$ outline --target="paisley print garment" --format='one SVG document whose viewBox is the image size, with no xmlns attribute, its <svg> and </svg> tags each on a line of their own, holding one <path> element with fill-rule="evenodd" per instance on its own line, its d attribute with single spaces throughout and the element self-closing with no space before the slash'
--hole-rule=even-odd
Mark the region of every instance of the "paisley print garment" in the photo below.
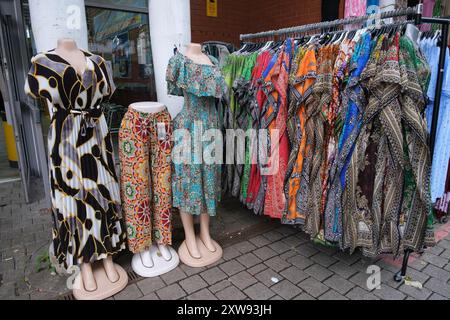
<svg viewBox="0 0 450 320">
<path fill-rule="evenodd" d="M 128 238 L 128 246 L 130 251 L 137 253 L 148 250 L 153 243 L 171 245 L 171 212 L 172 208 L 171 163 L 172 139 L 172 126 L 170 114 L 167 109 L 154 113 L 139 112 L 130 107 L 122 120 L 119 136 L 119 149 L 121 168 L 120 185 L 121 183 L 122 207 L 124 212 Z"/>
<path fill-rule="evenodd" d="M 107 124 L 100 103 L 111 96 L 115 89 L 111 71 L 103 58 L 85 51 L 86 71 L 80 75 L 70 63 L 52 51 L 34 56 L 25 87 L 26 92 L 34 98 L 42 98 L 46 100 L 51 116 L 51 121 L 48 136 L 49 174 L 50 178 L 53 222 L 53 238 L 54 252 L 60 263 L 66 267 L 96 261 L 118 252 L 125 248 L 126 233 L 121 224 L 119 187 L 115 170 L 112 144 Z"/>
<path fill-rule="evenodd" d="M 422 115 L 426 104 L 423 93 L 427 91 L 431 72 L 424 58 L 407 37 L 400 37 L 400 65 L 402 73 L 404 95 L 401 96 L 405 145 L 404 149 L 405 167 L 405 187 L 400 226 L 402 233 L 402 247 L 416 251 L 420 250 L 424 246 L 431 246 L 435 244 L 430 196 L 430 182 L 431 162 L 427 140 L 427 124 Z"/>
<path fill-rule="evenodd" d="M 252 149 L 252 163 L 250 172 L 250 176 L 246 202 L 248 206 L 252 208 L 254 213 L 258 215 L 262 215 L 265 195 L 265 191 L 264 178 L 261 174 L 259 156 L 259 151 L 261 147 L 260 135 L 256 136 L 257 143 L 257 147 Z M 261 122 L 261 117 L 262 109 L 265 104 L 267 97 L 264 93 L 263 88 L 263 80 L 262 78 L 263 72 L 267 67 L 272 58 L 271 54 L 266 51 L 259 55 L 254 69 L 252 73 L 252 87 L 254 91 L 254 98 L 251 104 L 251 113 L 253 121 L 253 128 L 257 130 L 260 128 Z"/>
<path fill-rule="evenodd" d="M 307 109 L 311 95 L 316 76 L 317 67 L 316 63 L 315 48 L 311 48 L 307 50 L 300 50 L 296 57 L 291 75 L 290 86 L 290 101 L 288 113 L 288 127 L 287 127 L 291 148 L 285 182 L 285 192 L 287 200 L 287 210 L 282 223 L 291 224 L 304 224 L 306 219 L 310 179 L 309 179 L 312 154 L 311 146 L 314 139 L 314 134 L 307 135 L 307 129 L 314 132 L 311 118 L 318 110 Z"/>
<path fill-rule="evenodd" d="M 264 214 L 273 218 L 277 218 L 281 219 L 285 210 L 286 199 L 284 192 L 284 180 L 286 172 L 288 159 L 287 114 L 287 93 L 291 59 L 293 53 L 293 39 L 288 39 L 283 46 L 277 58 L 276 62 L 265 75 L 264 80 L 264 90 L 267 96 L 266 105 L 262 128 L 268 129 L 269 135 L 270 154 L 267 168 L 268 172 L 266 185 L 267 189 L 264 202 Z"/>
<path fill-rule="evenodd" d="M 329 241 L 338 241 L 342 243 L 343 232 L 342 227 L 346 215 L 342 214 L 341 199 L 342 191 L 345 187 L 345 174 L 348 167 L 348 163 L 352 155 L 355 143 L 358 136 L 362 117 L 363 106 L 367 103 L 365 94 L 361 87 L 359 80 L 361 74 L 367 63 L 370 53 L 370 33 L 365 33 L 355 47 L 353 55 L 349 62 L 349 76 L 345 90 L 342 97 L 342 110 L 343 123 L 339 139 L 337 154 L 330 173 L 331 181 L 331 187 L 328 195 L 325 212 L 325 239 Z"/>
<path fill-rule="evenodd" d="M 217 137 L 207 141 L 198 141 L 207 129 L 221 129 L 218 120 L 218 112 L 216 108 L 216 99 L 221 98 L 227 88 L 215 58 L 210 57 L 213 65 L 198 64 L 179 52 L 169 60 L 166 76 L 169 94 L 174 95 L 184 96 L 184 106 L 180 113 L 173 119 L 174 135 L 174 146 L 172 157 L 174 162 L 172 178 L 173 206 L 187 213 L 196 215 L 207 213 L 212 216 L 216 215 L 217 206 L 221 195 L 221 168 L 222 158 L 218 159 L 219 164 L 203 159 L 203 150 L 210 149 Z"/>
</svg>

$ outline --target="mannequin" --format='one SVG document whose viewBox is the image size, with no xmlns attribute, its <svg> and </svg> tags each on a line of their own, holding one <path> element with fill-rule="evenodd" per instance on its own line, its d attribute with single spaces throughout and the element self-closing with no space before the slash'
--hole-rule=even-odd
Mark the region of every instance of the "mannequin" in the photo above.
<svg viewBox="0 0 450 320">
<path fill-rule="evenodd" d="M 193 267 L 202 267 L 213 263 L 221 258 L 222 254 L 222 248 L 211 238 L 209 225 L 210 223 L 210 218 L 209 214 L 205 213 L 200 214 L 200 233 L 198 238 L 195 234 L 194 225 L 194 217 L 192 214 L 185 212 L 180 207 L 180 214 L 184 229 L 185 235 L 185 240 L 180 247 L 178 253 L 181 259 L 184 263 Z M 185 56 L 197 64 L 208 65 L 213 65 L 213 64 L 209 57 L 202 52 L 201 44 L 191 43 L 188 44 L 185 52 Z"/>
<path fill-rule="evenodd" d="M 111 256 L 102 260 L 103 269 L 99 266 L 94 266 L 90 263 L 82 263 L 80 266 L 81 271 L 75 280 L 74 295 L 77 299 L 104 299 L 122 290 L 128 284 L 128 278 L 126 272 L 118 265 L 114 263 Z M 55 53 L 71 64 L 75 69 L 79 75 L 83 75 L 87 68 L 87 60 L 83 51 L 78 48 L 76 42 L 70 38 L 62 38 L 58 40 Z"/>
<path fill-rule="evenodd" d="M 152 246 L 150 249 L 139 253 L 135 253 L 132 260 L 132 266 L 134 271 L 138 274 L 144 277 L 152 277 L 160 275 L 170 271 L 178 266 L 179 262 L 179 258 L 175 250 L 168 245 L 158 244 Z M 156 113 L 162 111 L 166 108 L 162 103 L 154 102 L 138 102 L 130 105 L 130 108 L 143 113 Z"/>
<path fill-rule="evenodd" d="M 207 55 L 202 52 L 202 49 L 200 44 L 193 43 L 189 43 L 186 48 L 185 55 L 186 56 L 193 61 L 198 64 L 213 65 L 210 59 Z"/>
</svg>

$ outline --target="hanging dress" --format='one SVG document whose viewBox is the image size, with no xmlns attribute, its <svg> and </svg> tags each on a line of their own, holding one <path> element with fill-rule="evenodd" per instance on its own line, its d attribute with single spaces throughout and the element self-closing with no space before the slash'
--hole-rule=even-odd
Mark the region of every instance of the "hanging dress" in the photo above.
<svg viewBox="0 0 450 320">
<path fill-rule="evenodd" d="M 312 155 L 311 147 L 313 138 L 313 134 L 307 135 L 307 122 L 315 113 L 311 110 L 307 110 L 307 102 L 311 95 L 313 85 L 315 81 L 317 67 L 314 47 L 307 49 L 300 49 L 294 60 L 292 69 L 290 84 L 290 101 L 288 113 L 288 124 L 287 129 L 291 147 L 288 164 L 285 183 L 285 191 L 287 202 L 287 209 L 282 221 L 284 224 L 304 224 L 306 216 L 309 192 L 310 159 Z"/>
<path fill-rule="evenodd" d="M 260 155 L 259 153 L 262 147 L 261 145 L 262 141 L 260 141 L 261 137 L 258 132 L 256 139 L 257 144 L 255 148 L 252 149 L 252 164 L 250 172 L 249 186 L 247 192 L 247 199 L 246 199 L 248 206 L 252 208 L 254 213 L 258 215 L 262 214 L 264 205 L 265 191 L 265 186 L 260 168 Z M 257 63 L 252 74 L 254 95 L 254 99 L 251 105 L 251 113 L 253 121 L 253 128 L 259 131 L 261 124 L 261 114 L 267 98 L 263 90 L 263 72 L 267 67 L 272 58 L 271 54 L 267 50 L 258 56 Z"/>
<path fill-rule="evenodd" d="M 343 211 L 341 205 L 341 199 L 342 193 L 345 187 L 345 177 L 349 161 L 353 152 L 356 140 L 358 136 L 362 119 L 362 114 L 363 108 L 366 103 L 366 96 L 360 85 L 360 77 L 361 73 L 365 67 L 370 55 L 370 43 L 371 45 L 370 33 L 365 33 L 362 38 L 356 45 L 350 64 L 349 76 L 343 99 L 343 125 L 340 136 L 338 146 L 338 153 L 334 165 L 334 172 L 331 174 L 332 180 L 331 188 L 327 200 L 325 215 L 326 222 L 325 229 L 325 239 L 328 241 L 340 241 L 342 246 L 342 225 L 347 224 L 345 220 L 346 216 Z"/>
<path fill-rule="evenodd" d="M 173 119 L 174 135 L 174 146 L 172 156 L 174 162 L 172 180 L 173 206 L 187 213 L 195 215 L 206 213 L 212 216 L 216 215 L 216 210 L 221 194 L 221 164 L 223 159 L 217 159 L 220 163 L 212 163 L 203 157 L 205 151 L 218 142 L 216 138 L 212 141 L 202 141 L 201 137 L 208 129 L 217 129 L 217 133 L 221 133 L 218 121 L 219 117 L 216 107 L 216 99 L 221 98 L 227 88 L 215 58 L 209 57 L 214 65 L 199 64 L 180 53 L 176 53 L 169 61 L 166 76 L 169 94 L 173 95 L 184 96 L 184 106 L 180 113 Z"/>
<path fill-rule="evenodd" d="M 26 81 L 25 92 L 33 97 L 46 99 L 51 118 L 48 136 L 49 173 L 51 189 L 53 228 L 53 241 L 54 251 L 58 261 L 66 267 L 83 263 L 90 263 L 116 253 L 125 248 L 126 233 L 121 224 L 120 192 L 114 165 L 113 149 L 108 126 L 101 108 L 102 101 L 110 98 L 115 89 L 111 71 L 103 58 L 85 51 L 86 68 L 83 74 L 79 74 L 71 64 L 52 50 L 32 57 L 32 65 Z"/>
<path fill-rule="evenodd" d="M 270 152 L 266 168 L 267 176 L 266 192 L 264 206 L 264 214 L 273 218 L 277 218 L 281 219 L 285 210 L 286 199 L 284 193 L 284 181 L 288 159 L 288 139 L 286 130 L 287 122 L 287 91 L 291 57 L 293 53 L 293 43 L 291 39 L 288 39 L 283 46 L 277 58 L 276 62 L 270 69 L 266 70 L 264 77 L 264 89 L 267 96 L 266 106 L 264 116 L 263 129 L 268 129 L 269 139 L 270 140 L 269 147 Z"/>
</svg>

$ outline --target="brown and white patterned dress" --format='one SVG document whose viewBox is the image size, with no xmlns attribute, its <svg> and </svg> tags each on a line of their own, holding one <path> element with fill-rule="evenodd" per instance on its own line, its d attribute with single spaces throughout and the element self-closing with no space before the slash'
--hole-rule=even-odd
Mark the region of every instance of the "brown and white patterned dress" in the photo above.
<svg viewBox="0 0 450 320">
<path fill-rule="evenodd" d="M 104 59 L 100 56 L 85 52 L 86 68 L 84 74 L 79 74 L 71 64 L 53 51 L 41 53 L 32 58 L 32 63 L 25 86 L 26 93 L 36 99 L 41 98 L 46 100 L 51 117 L 48 139 L 49 173 L 51 188 L 53 227 L 53 242 L 55 254 L 59 261 L 67 267 L 85 262 L 92 262 L 116 253 L 125 248 L 126 234 L 121 225 L 119 187 L 114 165 L 112 145 L 108 127 L 101 106 L 102 100 L 110 98 L 115 89 L 111 73 Z"/>
</svg>

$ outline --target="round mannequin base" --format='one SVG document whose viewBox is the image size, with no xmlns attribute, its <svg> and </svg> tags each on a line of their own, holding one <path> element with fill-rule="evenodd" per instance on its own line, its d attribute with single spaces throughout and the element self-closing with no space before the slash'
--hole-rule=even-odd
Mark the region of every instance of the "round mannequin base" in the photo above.
<svg viewBox="0 0 450 320">
<path fill-rule="evenodd" d="M 132 267 L 135 272 L 139 275 L 143 277 L 155 277 L 169 272 L 177 267 L 179 263 L 179 258 L 175 250 L 171 247 L 167 247 L 169 250 L 172 258 L 168 261 L 162 256 L 157 245 L 152 245 L 150 249 L 150 253 L 153 263 L 153 267 L 148 267 L 143 264 L 142 258 L 140 253 L 134 254 L 132 261 Z"/>
<path fill-rule="evenodd" d="M 216 241 L 212 240 L 214 247 L 215 245 L 216 251 L 212 252 L 206 248 L 201 240 L 197 235 L 196 239 L 197 245 L 201 254 L 201 258 L 197 259 L 191 256 L 188 249 L 185 240 L 181 245 L 178 250 L 178 254 L 182 262 L 187 265 L 191 267 L 202 267 L 210 265 L 218 261 L 223 255 L 223 251 L 219 244 Z"/>
<path fill-rule="evenodd" d="M 82 279 L 81 273 L 77 275 L 74 282 L 73 295 L 78 300 L 102 300 L 110 297 L 116 294 L 121 291 L 127 286 L 128 282 L 128 276 L 126 272 L 122 267 L 117 264 L 114 265 L 119 275 L 119 279 L 114 284 L 110 281 L 103 267 L 103 264 L 98 262 L 93 267 L 93 271 L 94 275 L 97 285 L 97 290 L 91 292 L 85 290 Z"/>
</svg>

